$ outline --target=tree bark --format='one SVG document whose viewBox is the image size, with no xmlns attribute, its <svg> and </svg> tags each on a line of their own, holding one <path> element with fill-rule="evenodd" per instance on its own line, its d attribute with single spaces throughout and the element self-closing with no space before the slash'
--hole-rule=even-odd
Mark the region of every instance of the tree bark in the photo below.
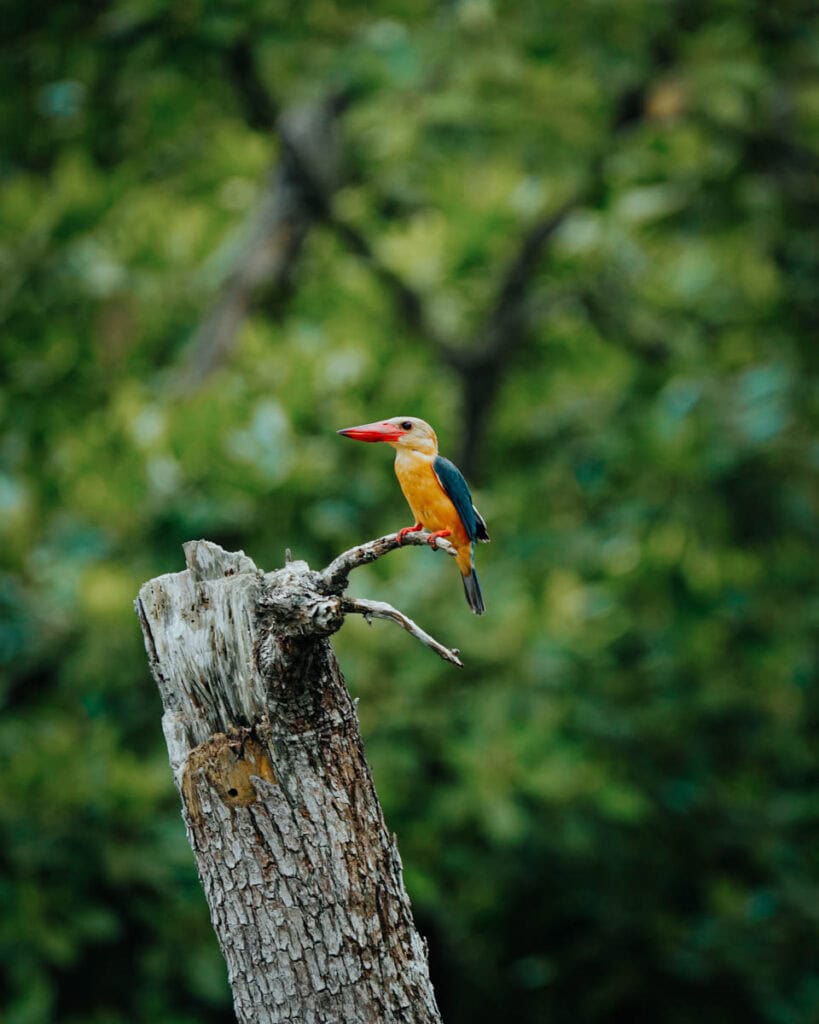
<svg viewBox="0 0 819 1024">
<path fill-rule="evenodd" d="M 343 622 L 345 576 L 312 572 L 304 562 L 291 562 L 276 572 L 263 574 L 244 553 L 229 553 L 206 540 L 185 544 L 187 571 L 159 577 L 143 585 L 136 603 L 150 664 L 162 697 L 164 730 L 187 831 L 227 967 L 238 1021 L 249 1024 L 380 1024 L 384 1022 L 441 1023 L 428 974 L 426 946 L 414 925 L 395 841 L 387 831 L 363 749 L 355 711 L 328 638 Z"/>
</svg>

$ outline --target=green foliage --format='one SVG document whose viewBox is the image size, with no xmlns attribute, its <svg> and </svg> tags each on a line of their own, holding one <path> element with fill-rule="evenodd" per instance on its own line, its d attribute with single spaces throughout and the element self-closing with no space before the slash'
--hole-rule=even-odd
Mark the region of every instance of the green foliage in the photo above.
<svg viewBox="0 0 819 1024">
<path fill-rule="evenodd" d="M 6 139 L 0 159 L 0 314 L 3 320 L 0 455 L 0 888 L 1 1017 L 11 1024 L 228 1021 L 228 988 L 185 840 L 131 600 L 143 579 L 182 567 L 180 542 L 204 535 L 274 568 L 287 545 L 317 566 L 353 543 L 409 522 L 385 452 L 342 442 L 334 428 L 384 415 L 417 413 L 436 424 L 445 454 L 456 455 L 462 427 L 461 378 L 397 316 L 381 280 L 324 227 L 312 230 L 283 310 L 253 312 L 228 358 L 195 393 L 178 393 L 175 376 L 194 331 L 234 263 L 277 142 L 252 122 L 231 55 L 249 44 L 273 103 L 281 108 L 339 88 L 354 97 L 342 123 L 349 153 L 335 209 L 424 300 L 439 330 L 467 347 L 522 237 L 536 220 L 580 194 L 528 285 L 537 325 L 502 373 L 473 484 L 494 541 L 477 552 L 488 616 L 473 620 L 449 560 L 412 548 L 355 574 L 354 593 L 391 600 L 463 652 L 468 667 L 459 674 L 389 627 L 349 621 L 336 644 L 355 695 L 377 785 L 401 853 L 447 1022 L 737 1021 L 794 1024 L 819 1018 L 819 844 L 816 549 L 819 44 L 816 21 L 793 5 L 741 3 L 494 4 L 489 0 L 452 3 L 171 4 L 135 2 L 19 6 L 9 20 L 0 103 Z"/>
</svg>

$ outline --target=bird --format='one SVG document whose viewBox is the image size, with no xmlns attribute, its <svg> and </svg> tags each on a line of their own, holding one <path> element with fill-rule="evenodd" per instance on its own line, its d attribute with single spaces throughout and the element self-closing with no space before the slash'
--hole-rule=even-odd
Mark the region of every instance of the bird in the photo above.
<svg viewBox="0 0 819 1024">
<path fill-rule="evenodd" d="M 449 460 L 439 454 L 437 436 L 432 427 L 422 419 L 411 416 L 398 416 L 393 418 L 338 430 L 338 434 L 362 442 L 385 442 L 395 450 L 394 468 L 401 488 L 415 519 L 414 525 L 400 529 L 396 535 L 399 545 L 407 534 L 425 529 L 431 532 L 427 542 L 435 549 L 438 538 L 447 538 L 456 550 L 456 559 L 462 578 L 466 599 L 473 614 L 484 614 L 485 606 L 474 563 L 474 547 L 476 542 L 488 542 L 490 538 L 485 521 L 474 505 L 469 488 L 460 470 Z"/>
</svg>

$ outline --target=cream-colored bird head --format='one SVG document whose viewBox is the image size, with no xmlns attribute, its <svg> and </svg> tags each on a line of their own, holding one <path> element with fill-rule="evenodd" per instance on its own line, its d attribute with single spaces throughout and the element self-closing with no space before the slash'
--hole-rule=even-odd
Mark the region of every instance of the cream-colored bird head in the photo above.
<svg viewBox="0 0 819 1024">
<path fill-rule="evenodd" d="M 338 433 L 349 438 L 366 442 L 384 442 L 398 450 L 412 450 L 426 455 L 435 456 L 438 451 L 437 437 L 432 427 L 422 419 L 410 416 L 398 416 L 390 419 L 339 430 Z"/>
</svg>

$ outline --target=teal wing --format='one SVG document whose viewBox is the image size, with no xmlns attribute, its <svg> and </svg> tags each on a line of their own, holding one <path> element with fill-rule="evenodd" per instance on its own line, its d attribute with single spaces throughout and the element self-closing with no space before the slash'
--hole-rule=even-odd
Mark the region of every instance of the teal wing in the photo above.
<svg viewBox="0 0 819 1024">
<path fill-rule="evenodd" d="M 441 456 L 437 456 L 433 462 L 433 468 L 437 478 L 443 489 L 454 505 L 462 522 L 468 537 L 472 541 L 488 541 L 489 537 L 485 522 L 474 506 L 469 488 L 460 470 L 449 460 Z"/>
</svg>

